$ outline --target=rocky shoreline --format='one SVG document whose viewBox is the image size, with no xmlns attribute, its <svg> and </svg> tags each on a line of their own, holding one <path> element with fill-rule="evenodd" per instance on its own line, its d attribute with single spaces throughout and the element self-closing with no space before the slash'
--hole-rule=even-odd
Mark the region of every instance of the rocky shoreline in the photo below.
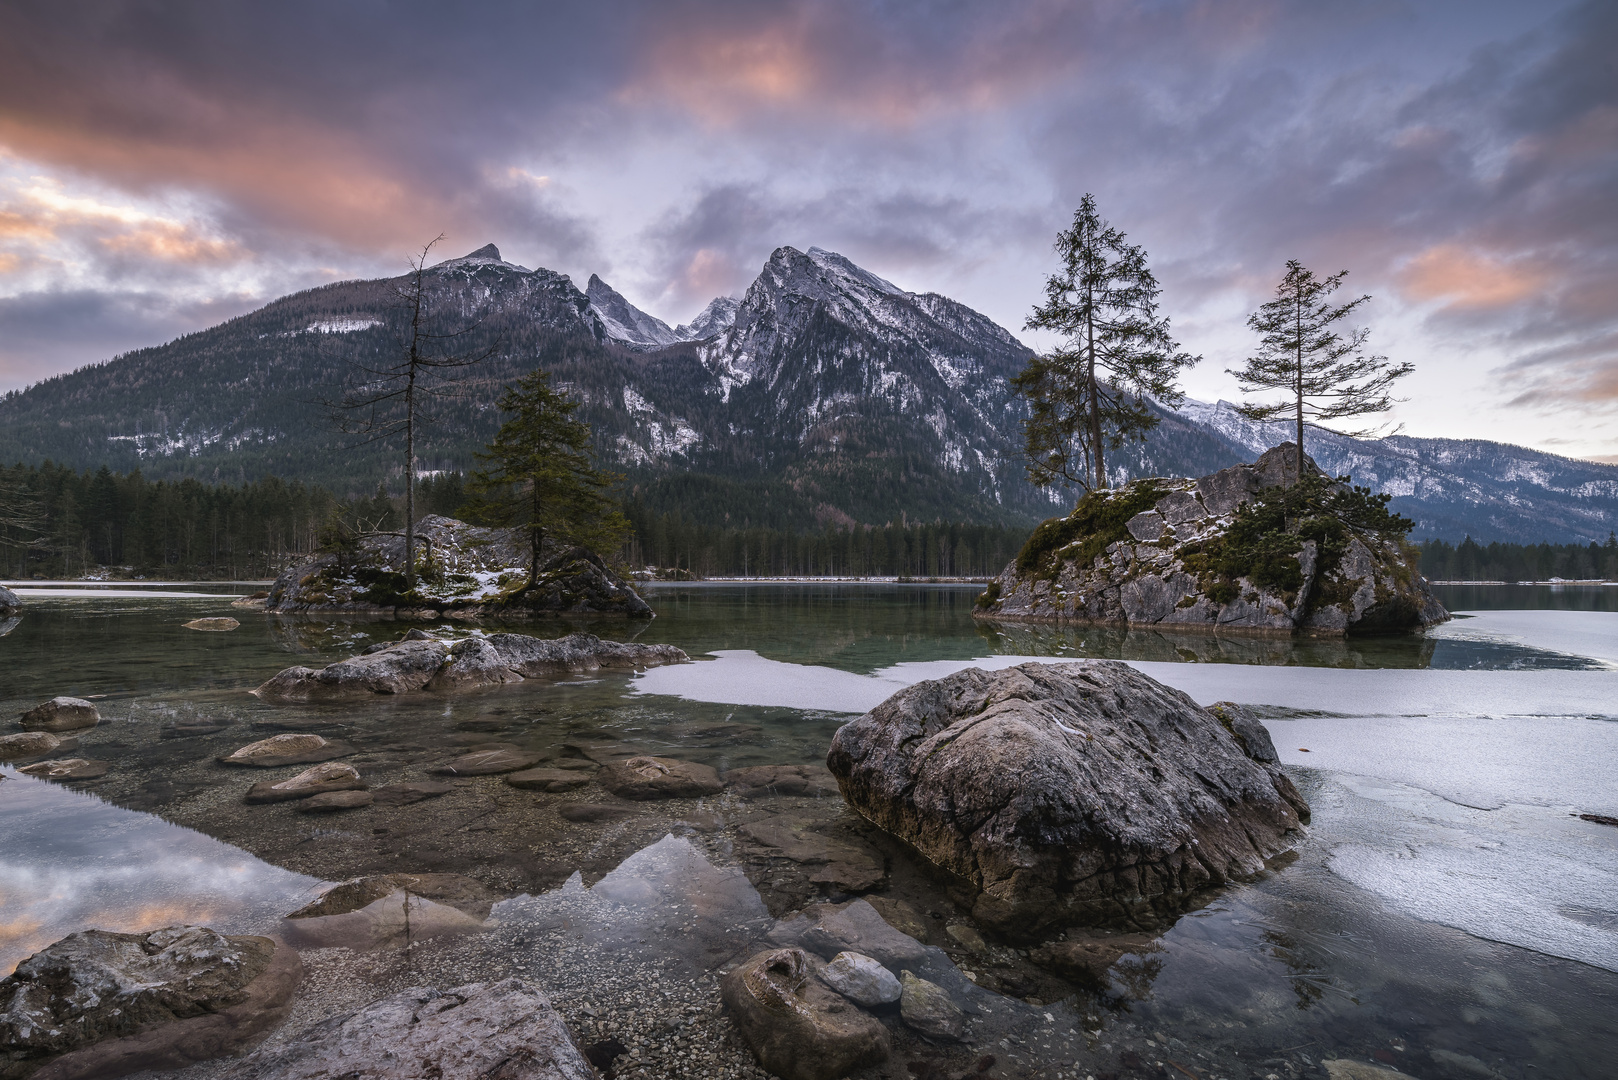
<svg viewBox="0 0 1618 1080">
<path fill-rule="evenodd" d="M 420 710 L 419 728 L 400 729 L 403 712 L 371 731 L 333 713 L 320 736 L 258 711 L 256 742 L 228 722 L 175 724 L 164 755 L 164 782 L 178 789 L 229 764 L 240 779 L 164 812 L 287 868 L 333 882 L 280 922 L 278 947 L 300 955 L 305 979 L 284 1021 L 256 1048 L 234 1044 L 176 1077 L 303 1080 L 343 1067 L 369 1077 L 401 1075 L 385 1055 L 403 1053 L 445 1080 L 483 1077 L 505 1060 L 538 1077 L 874 1079 L 895 1071 L 938 1079 L 1022 1075 L 1033 1037 L 1072 1061 L 1097 1059 L 1079 1023 L 1052 1033 L 1048 1001 L 1085 1000 L 1115 966 L 1154 949 L 1151 934 L 1101 923 L 1164 927 L 1197 891 L 1258 869 L 1307 810 L 1279 769 L 1262 727 L 1238 709 L 1209 713 L 1121 664 L 1026 665 L 990 676 L 975 670 L 907 689 L 838 733 L 826 767 L 745 762 L 719 769 L 664 749 L 672 737 L 715 748 L 745 731 L 733 721 L 668 729 L 659 742 L 584 728 L 549 749 L 523 742 L 529 703 L 449 737 L 436 705 Z M 957 807 L 1000 798 L 948 764 L 949 756 L 1019 777 L 1029 802 L 1007 808 L 1004 831 L 977 830 L 979 867 L 1008 856 L 998 840 L 1035 828 L 1053 832 L 1075 862 L 1117 859 L 1046 812 L 1071 787 L 1089 802 L 1098 834 L 1132 825 L 1177 842 L 1137 858 L 1130 871 L 1042 879 L 1036 851 L 1018 887 L 1087 880 L 1115 891 L 1113 910 L 1079 889 L 1054 904 L 1006 889 L 942 857 L 882 810 L 861 775 L 915 773 L 917 793 L 934 792 Z M 372 672 L 428 669 L 398 658 L 438 652 L 447 643 L 416 631 L 342 665 L 405 650 Z M 945 782 L 921 769 L 894 717 L 913 717 L 933 740 L 933 759 L 971 783 Z M 205 1056 L 178 1017 L 132 1034 L 179 1044 L 172 1054 Z M 340 701 L 378 693 L 361 666 L 329 681 Z M 1149 866 L 1173 865 L 1181 877 L 1137 907 Z M 91 781 L 126 804 L 146 788 L 114 774 Z M 972 734 L 1003 747 L 1024 739 L 1032 758 L 987 755 Z M 90 732 L 88 717 L 69 699 L 45 711 Z M 1243 850 L 1214 820 L 1238 821 L 1252 850 Z M 1078 762 L 1095 782 L 1074 788 L 1064 770 Z M 502 636 L 471 637 L 507 662 Z M 953 829 L 964 819 L 932 813 L 932 826 Z M 513 1023 L 486 1030 L 489 1017 L 510 1013 Z M 1175 864 L 1189 843 L 1211 849 Z M 338 824 L 310 831 L 308 813 Z"/>
</svg>

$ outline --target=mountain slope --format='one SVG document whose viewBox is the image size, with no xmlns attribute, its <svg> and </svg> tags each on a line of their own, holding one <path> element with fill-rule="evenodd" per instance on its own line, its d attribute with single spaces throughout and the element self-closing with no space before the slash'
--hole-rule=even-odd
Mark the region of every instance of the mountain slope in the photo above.
<svg viewBox="0 0 1618 1080">
<path fill-rule="evenodd" d="M 1618 526 L 1618 468 L 1490 441 L 1423 438 L 1399 435 L 1373 440 L 1352 438 L 1314 427 L 1306 429 L 1306 450 L 1331 475 L 1351 475 L 1355 483 L 1393 496 L 1389 507 L 1417 522 L 1413 535 L 1458 541 L 1468 535 L 1481 542 L 1601 542 Z M 1179 411 L 1189 420 L 1229 441 L 1247 458 L 1294 436 L 1294 430 L 1285 423 L 1257 423 L 1243 418 L 1229 401 L 1210 404 L 1188 400 Z"/>
<path fill-rule="evenodd" d="M 492 348 L 493 358 L 440 386 L 418 444 L 420 470 L 468 470 L 501 421 L 494 403 L 508 383 L 539 365 L 579 399 L 604 464 L 625 473 L 631 493 L 651 509 L 706 523 L 784 527 L 936 520 L 1025 525 L 1070 508 L 1074 496 L 1029 485 L 1020 452 L 1024 406 L 1009 383 L 1032 353 L 982 314 L 941 295 L 910 293 L 829 251 L 779 248 L 740 299 L 718 298 L 692 323 L 673 328 L 637 309 L 595 276 L 583 293 L 564 275 L 512 265 L 491 245 L 428 269 L 430 325 L 468 355 Z M 0 462 L 53 460 L 80 468 L 142 469 L 148 476 L 238 481 L 268 474 L 326 484 L 343 493 L 369 494 L 383 480 L 396 490 L 403 465 L 395 445 L 358 445 L 338 434 L 328 407 L 349 381 L 398 357 L 404 321 L 395 280 L 342 282 L 286 297 L 219 326 L 52 379 L 0 399 Z M 1558 542 L 1603 540 L 1618 523 L 1618 468 L 1476 440 L 1354 439 L 1311 430 L 1307 448 L 1323 468 L 1394 496 L 1393 507 L 1417 521 L 1416 536 Z M 1162 422 L 1147 441 L 1108 454 L 1114 482 L 1146 476 L 1199 476 L 1247 460 L 1290 435 L 1284 425 L 1252 425 L 1226 403 L 1187 402 L 1179 412 L 1157 408 Z"/>
</svg>

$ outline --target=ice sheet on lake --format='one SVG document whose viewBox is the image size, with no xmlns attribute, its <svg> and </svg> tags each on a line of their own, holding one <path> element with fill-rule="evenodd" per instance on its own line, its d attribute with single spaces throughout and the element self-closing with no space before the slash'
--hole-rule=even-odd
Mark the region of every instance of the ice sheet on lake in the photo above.
<svg viewBox="0 0 1618 1080">
<path fill-rule="evenodd" d="M 1489 812 L 1445 801 L 1420 788 L 1340 773 L 1333 778 L 1349 794 L 1344 806 L 1319 809 L 1342 820 L 1321 823 L 1334 834 L 1330 869 L 1411 916 L 1459 928 L 1473 935 L 1618 971 L 1618 829 L 1581 821 L 1558 810 L 1517 805 Z"/>
<path fill-rule="evenodd" d="M 1618 668 L 1618 612 L 1541 610 L 1495 610 L 1474 612 L 1427 630 L 1427 637 L 1445 640 L 1499 642 L 1526 646 L 1605 662 Z"/>
<path fill-rule="evenodd" d="M 1522 716 L 1553 715 L 1610 715 L 1618 711 L 1618 674 L 1605 671 L 1499 671 L 1323 668 L 1132 661 L 1131 666 L 1205 704 L 1226 700 L 1339 715 Z M 715 652 L 713 660 L 650 669 L 634 680 L 632 688 L 639 693 L 671 695 L 697 701 L 856 713 L 867 711 L 901 688 L 973 667 L 994 671 L 1026 662 L 1053 663 L 1050 657 L 1001 655 L 970 659 L 902 663 L 866 675 L 770 660 L 746 649 Z"/>
<path fill-rule="evenodd" d="M 1229 699 L 1302 715 L 1267 722 L 1285 764 L 1320 770 L 1323 792 L 1347 789 L 1376 813 L 1322 815 L 1312 833 L 1331 850 L 1332 870 L 1408 914 L 1501 942 L 1618 970 L 1618 829 L 1582 821 L 1575 814 L 1592 811 L 1618 817 L 1618 787 L 1610 783 L 1618 753 L 1618 672 L 1346 669 L 1138 662 L 1131 665 L 1205 704 Z M 974 666 L 994 670 L 1045 657 L 997 656 L 974 660 L 903 663 L 867 675 L 769 660 L 749 651 L 729 651 L 709 661 L 650 669 L 632 683 L 636 691 L 705 701 L 855 713 L 869 709 L 902 687 Z"/>
</svg>

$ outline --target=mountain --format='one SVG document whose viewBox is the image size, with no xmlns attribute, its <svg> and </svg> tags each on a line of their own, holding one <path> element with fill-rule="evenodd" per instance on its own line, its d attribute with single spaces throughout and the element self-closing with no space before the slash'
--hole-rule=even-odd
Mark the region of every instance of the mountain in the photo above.
<svg viewBox="0 0 1618 1080">
<path fill-rule="evenodd" d="M 1459 540 L 1468 535 L 1481 542 L 1601 542 L 1618 526 L 1618 466 L 1578 460 L 1492 441 L 1425 438 L 1396 435 L 1378 439 L 1358 439 L 1311 427 L 1305 434 L 1306 451 L 1331 475 L 1351 475 L 1355 483 L 1393 496 L 1389 507 L 1417 522 L 1412 535 Z M 1205 403 L 1187 400 L 1178 411 L 1188 420 L 1230 441 L 1246 459 L 1296 435 L 1286 423 L 1258 423 L 1242 417 L 1231 402 Z"/>
<path fill-rule="evenodd" d="M 630 493 L 650 509 L 705 523 L 781 527 L 938 520 L 1026 525 L 1070 508 L 1074 496 L 1029 485 L 1020 453 L 1024 406 L 1009 383 L 1032 355 L 1015 337 L 980 313 L 936 293 L 910 293 L 833 252 L 779 247 L 741 298 L 718 298 L 690 323 L 673 328 L 633 306 L 597 276 L 581 292 L 566 275 L 511 264 L 493 244 L 429 268 L 425 278 L 431 329 L 462 354 L 492 350 L 492 358 L 439 386 L 418 441 L 420 470 L 468 470 L 501 421 L 493 405 L 508 382 L 540 365 L 579 400 L 604 464 L 624 473 Z M 383 480 L 397 490 L 401 464 L 396 446 L 356 443 L 339 435 L 329 407 L 346 383 L 397 358 L 405 320 L 397 294 L 405 279 L 343 282 L 295 294 L 218 326 L 51 379 L 0 399 L 0 461 L 38 461 L 234 482 L 266 474 L 327 484 L 340 492 L 368 494 Z M 1415 536 L 1536 541 L 1603 540 L 1618 523 L 1618 469 L 1485 441 L 1417 439 L 1356 440 L 1311 430 L 1307 448 L 1323 468 L 1394 496 L 1393 507 L 1418 522 Z M 1251 425 L 1229 403 L 1186 402 L 1178 411 L 1155 407 L 1162 422 L 1147 442 L 1114 450 L 1107 459 L 1115 481 L 1147 476 L 1199 476 L 1247 460 L 1290 435 L 1283 425 Z"/>
<path fill-rule="evenodd" d="M 459 371 L 428 406 L 433 419 L 419 434 L 419 469 L 469 469 L 501 419 L 492 405 L 508 382 L 539 365 L 579 399 L 605 463 L 626 473 L 632 493 L 652 507 L 709 522 L 804 528 L 824 523 L 944 520 L 1029 524 L 1053 513 L 1065 499 L 1027 484 L 1016 452 L 1022 409 L 1008 382 L 1031 354 L 983 315 L 938 295 L 907 293 L 832 253 L 778 249 L 742 300 L 717 299 L 690 325 L 675 330 L 637 310 L 597 277 L 582 292 L 564 275 L 512 265 L 491 245 L 429 268 L 425 280 L 430 328 L 466 355 L 493 348 L 491 360 Z M 0 461 L 40 461 L 233 482 L 267 473 L 328 484 L 342 492 L 367 493 L 400 473 L 397 448 L 349 441 L 337 433 L 330 407 L 346 383 L 396 358 L 405 321 L 395 280 L 342 282 L 288 296 L 222 325 L 48 380 L 0 399 Z"/>
<path fill-rule="evenodd" d="M 665 322 L 637 308 L 593 273 L 587 284 L 586 294 L 592 310 L 601 321 L 609 338 L 620 345 L 637 350 L 653 350 L 681 342 L 705 339 L 725 331 L 733 322 L 740 302 L 730 297 L 717 297 L 690 323 L 671 328 Z"/>
</svg>

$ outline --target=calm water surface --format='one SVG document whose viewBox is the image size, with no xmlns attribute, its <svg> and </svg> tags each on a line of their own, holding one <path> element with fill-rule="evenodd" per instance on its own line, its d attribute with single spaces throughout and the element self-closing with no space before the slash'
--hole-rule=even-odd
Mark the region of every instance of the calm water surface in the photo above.
<svg viewBox="0 0 1618 1080">
<path fill-rule="evenodd" d="M 289 664 L 323 665 L 402 632 L 394 622 L 281 619 L 230 609 L 230 588 L 193 586 L 202 596 L 34 596 L 20 621 L 0 624 L 0 717 L 59 693 L 95 698 L 106 720 L 70 751 L 113 766 L 101 782 L 51 786 L 4 768 L 0 801 L 0 973 L 60 935 L 92 925 L 127 930 L 198 920 L 234 931 L 274 932 L 326 882 L 383 870 L 446 871 L 478 879 L 494 900 L 485 940 L 507 965 L 567 981 L 538 927 L 567 926 L 580 953 L 645 964 L 673 986 L 761 946 L 777 920 L 814 900 L 847 899 L 748 847 L 748 826 L 784 820 L 880 849 L 890 871 L 881 893 L 908 904 L 931 951 L 928 968 L 974 1015 L 974 1051 L 997 1056 L 996 1076 L 1323 1076 L 1323 1059 L 1373 1060 L 1421 1077 L 1612 1077 L 1618 1041 L 1618 830 L 1577 816 L 1618 814 L 1618 588 L 1464 587 L 1438 590 L 1460 617 L 1429 635 L 1301 643 L 1072 628 L 985 627 L 970 618 L 977 589 L 942 585 L 690 585 L 650 589 L 659 617 L 636 637 L 679 645 L 700 662 L 646 673 L 339 705 L 267 706 L 243 693 Z M 297 769 L 243 777 L 212 759 L 275 731 L 312 730 L 350 742 L 372 787 L 423 781 L 448 757 L 493 740 L 549 756 L 649 751 L 726 768 L 821 761 L 836 726 L 903 685 L 967 666 L 1080 657 L 1122 658 L 1204 702 L 1228 698 L 1264 705 L 1281 755 L 1315 810 L 1307 835 L 1260 880 L 1221 891 L 1115 965 L 1104 987 L 1071 986 L 1036 968 L 1009 942 L 964 952 L 944 929 L 966 917 L 934 874 L 848 816 L 837 797 L 716 799 L 630 806 L 631 816 L 577 823 L 559 814 L 569 803 L 613 801 L 597 788 L 558 796 L 514 791 L 495 778 L 459 779 L 450 795 L 409 806 L 376 806 L 326 819 L 241 802 L 247 783 Z M 180 624 L 202 615 L 237 615 L 243 626 L 230 633 L 191 632 Z M 349 921 L 327 942 L 374 949 L 375 927 Z M 480 976 L 490 954 L 464 947 L 464 982 Z M 215 735 L 185 734 L 199 720 L 221 728 Z"/>
</svg>

